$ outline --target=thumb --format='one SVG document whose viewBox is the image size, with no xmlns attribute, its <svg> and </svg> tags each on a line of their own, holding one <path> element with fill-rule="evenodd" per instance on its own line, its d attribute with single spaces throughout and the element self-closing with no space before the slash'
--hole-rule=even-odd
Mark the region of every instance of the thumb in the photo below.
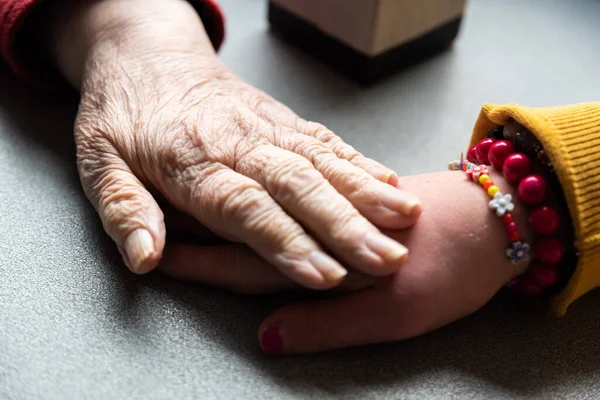
<svg viewBox="0 0 600 400">
<path fill-rule="evenodd" d="M 269 316 L 261 325 L 259 332 L 259 341 L 264 352 L 268 354 L 293 354 L 310 353 L 363 344 L 390 341 L 398 339 L 398 333 L 395 326 L 394 309 L 385 292 L 373 288 L 362 292 L 333 299 L 329 299 L 310 303 L 302 303 L 282 307 Z"/>
<path fill-rule="evenodd" d="M 89 160 L 79 158 L 79 166 L 80 174 L 85 193 L 96 209 L 102 221 L 105 230 L 116 243 L 128 268 L 135 273 L 143 274 L 155 268 L 160 260 L 165 243 L 165 229 L 163 213 L 153 197 L 127 166 L 120 158 L 104 153 L 101 162 L 97 157 L 93 157 Z"/>
</svg>

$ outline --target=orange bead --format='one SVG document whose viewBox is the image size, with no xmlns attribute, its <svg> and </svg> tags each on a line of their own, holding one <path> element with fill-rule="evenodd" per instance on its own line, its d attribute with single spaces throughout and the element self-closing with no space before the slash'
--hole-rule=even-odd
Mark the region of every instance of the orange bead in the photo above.
<svg viewBox="0 0 600 400">
<path fill-rule="evenodd" d="M 513 242 L 519 241 L 520 237 L 518 232 L 516 231 L 514 231 L 509 234 L 509 239 Z"/>
<path fill-rule="evenodd" d="M 492 186 L 494 185 L 494 182 L 490 180 L 488 181 L 486 181 L 483 186 L 486 191 Z"/>
<path fill-rule="evenodd" d="M 466 173 L 467 165 L 469 163 L 465 162 L 464 161 L 462 169 L 463 169 Z"/>
</svg>

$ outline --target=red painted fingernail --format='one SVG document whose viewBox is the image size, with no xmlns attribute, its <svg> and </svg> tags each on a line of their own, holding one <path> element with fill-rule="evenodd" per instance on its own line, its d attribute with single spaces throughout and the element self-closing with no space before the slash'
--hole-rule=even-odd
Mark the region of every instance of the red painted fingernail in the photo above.
<svg viewBox="0 0 600 400">
<path fill-rule="evenodd" d="M 283 352 L 284 346 L 283 339 L 281 335 L 281 330 L 279 326 L 267 326 L 262 332 L 260 338 L 260 343 L 263 350 L 266 354 L 279 354 Z"/>
</svg>

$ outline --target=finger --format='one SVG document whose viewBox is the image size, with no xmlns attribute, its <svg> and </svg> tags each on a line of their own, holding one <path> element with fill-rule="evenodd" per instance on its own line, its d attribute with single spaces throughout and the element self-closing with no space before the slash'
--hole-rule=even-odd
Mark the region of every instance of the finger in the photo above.
<svg viewBox="0 0 600 400">
<path fill-rule="evenodd" d="M 162 212 L 152 196 L 121 159 L 107 151 L 103 151 L 100 158 L 97 153 L 87 152 L 81 149 L 78 153 L 78 165 L 82 183 L 85 193 L 95 207 L 102 221 L 105 230 L 116 243 L 123 256 L 126 265 L 133 272 L 141 274 L 150 271 L 156 267 L 161 257 L 165 241 L 165 228 Z"/>
<path fill-rule="evenodd" d="M 247 246 L 238 244 L 234 244 L 219 246 L 203 246 L 175 243 L 167 243 L 158 269 L 174 278 L 206 284 L 243 294 L 269 294 L 287 290 L 299 290 L 304 289 L 286 277 Z M 347 293 L 363 289 L 372 285 L 377 281 L 376 279 L 356 272 L 350 272 L 342 284 L 331 291 L 341 293 Z"/>
<path fill-rule="evenodd" d="M 256 104 L 255 111 L 259 116 L 268 122 L 273 126 L 286 126 L 297 132 L 317 139 L 333 151 L 340 158 L 350 161 L 356 166 L 366 171 L 377 179 L 394 187 L 398 186 L 398 176 L 393 170 L 371 159 L 365 157 L 351 146 L 347 144 L 330 130 L 318 123 L 306 121 L 300 117 L 285 105 L 268 97 L 261 97 L 258 102 L 252 95 L 252 103 Z"/>
<path fill-rule="evenodd" d="M 295 289 L 299 286 L 289 279 L 245 245 L 235 244 L 220 246 L 198 246 L 183 244 L 175 244 L 169 243 L 166 247 L 159 268 L 162 272 L 179 279 L 198 282 L 226 289 L 234 292 L 246 294 L 261 294 L 274 293 L 286 289 Z"/>
<path fill-rule="evenodd" d="M 333 187 L 314 167 L 306 158 L 272 145 L 262 145 L 256 147 L 238 161 L 236 168 L 239 172 L 254 179 L 264 187 L 268 192 L 281 206 L 286 211 L 300 222 L 339 259 L 358 270 L 374 276 L 383 276 L 394 272 L 405 262 L 408 252 L 406 248 L 382 233 L 354 208 L 352 204 Z"/>
<path fill-rule="evenodd" d="M 362 292 L 332 299 L 328 299 L 310 303 L 301 303 L 282 307 L 265 319 L 259 329 L 259 341 L 263 351 L 269 354 L 296 354 L 311 353 L 350 346 L 401 339 L 400 330 L 394 326 L 396 319 L 393 314 L 397 312 L 383 294 L 375 289 L 369 289 Z"/>
<path fill-rule="evenodd" d="M 317 139 L 323 143 L 333 151 L 339 158 L 347 160 L 356 166 L 366 171 L 377 179 L 394 187 L 397 187 L 398 181 L 398 176 L 393 170 L 375 161 L 364 156 L 351 146 L 343 141 L 340 137 L 324 126 L 318 123 L 298 119 L 297 126 L 298 131 L 304 134 Z"/>
<path fill-rule="evenodd" d="M 378 226 L 390 229 L 404 229 L 415 224 L 421 212 L 420 202 L 415 196 L 377 180 L 364 170 L 339 157 L 323 143 L 314 138 L 292 132 L 287 134 L 279 135 L 277 144 L 281 147 L 301 155 L 311 161 L 315 168 L 322 173 L 335 189 L 352 203 L 365 217 Z"/>
<path fill-rule="evenodd" d="M 337 286 L 348 272 L 338 262 L 324 252 L 296 221 L 284 212 L 259 183 L 220 164 L 209 166 L 187 167 L 186 172 L 193 183 L 180 180 L 172 190 L 180 192 L 174 199 L 187 198 L 187 202 L 177 206 L 192 215 L 214 232 L 223 237 L 233 236 L 244 242 L 288 277 L 304 286 L 315 289 L 324 289 Z"/>
</svg>

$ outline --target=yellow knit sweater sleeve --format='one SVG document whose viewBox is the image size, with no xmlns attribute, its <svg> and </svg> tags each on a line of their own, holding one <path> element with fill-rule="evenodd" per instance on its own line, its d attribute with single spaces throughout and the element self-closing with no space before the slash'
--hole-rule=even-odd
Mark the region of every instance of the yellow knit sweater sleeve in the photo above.
<svg viewBox="0 0 600 400">
<path fill-rule="evenodd" d="M 526 107 L 514 104 L 502 105 L 484 105 L 476 122 L 470 146 L 475 144 L 494 128 L 500 125 L 504 125 L 512 119 L 529 129 L 539 140 L 553 165 L 564 192 L 575 229 L 576 245 L 579 252 L 579 259 L 577 267 L 566 287 L 553 299 L 552 304 L 555 313 L 560 316 L 565 314 L 568 306 L 579 297 L 600 285 L 600 102 L 594 102 L 558 107 L 536 108 Z"/>
</svg>

